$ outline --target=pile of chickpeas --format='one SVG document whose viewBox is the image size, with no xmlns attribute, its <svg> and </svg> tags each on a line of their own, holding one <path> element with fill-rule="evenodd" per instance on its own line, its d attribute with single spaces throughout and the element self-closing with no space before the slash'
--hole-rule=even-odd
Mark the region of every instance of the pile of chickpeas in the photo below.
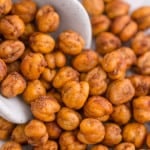
<svg viewBox="0 0 150 150">
<path fill-rule="evenodd" d="M 111 148 L 114 150 L 132 150 L 146 148 L 150 148 L 150 134 L 145 124 L 150 122 L 150 35 L 143 32 L 150 27 L 150 6 L 140 7 L 129 16 L 130 5 L 121 0 L 82 0 L 83 5 L 89 14 L 93 31 L 93 37 L 95 40 L 96 50 L 88 49 L 84 49 L 85 42 L 80 34 L 70 29 L 64 31 L 54 40 L 50 33 L 56 31 L 61 23 L 59 15 L 53 6 L 49 5 L 45 5 L 39 8 L 35 2 L 31 0 L 22 0 L 13 4 L 11 0 L 0 0 L 0 91 L 3 96 L 10 98 L 20 95 L 25 102 L 30 106 L 34 118 L 26 124 L 18 125 L 9 122 L 0 117 L 0 140 L 8 140 L 0 149 L 1 150 L 23 150 L 22 146 L 28 144 L 32 146 L 34 150 L 85 150 L 89 149 L 94 150 L 107 150 Z"/>
</svg>

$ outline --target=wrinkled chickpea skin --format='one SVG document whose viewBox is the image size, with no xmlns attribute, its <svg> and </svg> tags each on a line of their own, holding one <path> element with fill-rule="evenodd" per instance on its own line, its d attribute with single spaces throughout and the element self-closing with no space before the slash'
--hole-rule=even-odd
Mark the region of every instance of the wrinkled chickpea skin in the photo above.
<svg viewBox="0 0 150 150">
<path fill-rule="evenodd" d="M 1 8 L 0 11 L 0 18 L 7 14 L 11 11 L 12 7 L 12 0 L 1 0 L 0 7 Z"/>
<path fill-rule="evenodd" d="M 107 147 L 103 145 L 99 144 L 94 146 L 90 149 L 93 150 L 109 150 L 108 147 Z"/>
<path fill-rule="evenodd" d="M 7 149 L 12 150 L 22 150 L 22 149 L 21 145 L 17 143 L 12 141 L 10 141 L 6 142 L 6 143 L 2 145 L 1 150 L 9 150 Z"/>
<path fill-rule="evenodd" d="M 115 150 L 135 150 L 135 148 L 134 144 L 126 142 L 125 142 L 123 143 L 122 143 L 118 145 L 113 149 Z"/>
<path fill-rule="evenodd" d="M 5 78 L 6 74 L 7 76 L 8 68 L 5 63 L 1 58 L 0 60 L 0 73 L 1 71 L 0 76 L 0 81 L 1 81 Z"/>
</svg>

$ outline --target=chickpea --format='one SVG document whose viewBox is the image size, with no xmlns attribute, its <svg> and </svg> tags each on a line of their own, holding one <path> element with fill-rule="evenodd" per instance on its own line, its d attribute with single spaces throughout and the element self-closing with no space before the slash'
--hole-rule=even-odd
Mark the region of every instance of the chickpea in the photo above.
<svg viewBox="0 0 150 150">
<path fill-rule="evenodd" d="M 22 75 L 20 75 L 20 74 L 16 72 L 13 72 L 9 74 L 3 81 L 1 85 L 1 94 L 6 97 L 9 98 L 11 98 L 23 93 L 26 87 L 26 82 Z"/>
<path fill-rule="evenodd" d="M 80 53 L 81 53 L 82 49 L 84 48 L 85 42 L 82 36 L 81 38 L 81 35 L 78 35 L 80 34 L 71 30 L 68 30 L 63 32 L 59 35 L 58 40 L 58 46 L 60 50 L 66 54 L 71 55 L 76 55 Z"/>
<path fill-rule="evenodd" d="M 34 52 L 44 53 L 42 54 L 48 53 L 52 51 L 53 51 L 53 50 L 55 46 L 55 42 L 54 40 L 50 35 L 38 32 L 36 32 L 32 34 L 29 39 L 30 46 Z"/>
<path fill-rule="evenodd" d="M 96 16 L 92 16 L 91 18 L 91 22 L 92 28 L 93 36 L 97 36 L 98 34 L 103 32 L 108 31 L 108 30 L 110 26 L 111 22 L 107 16 L 103 15 L 98 15 Z"/>
<path fill-rule="evenodd" d="M 126 142 L 124 142 L 119 144 L 113 149 L 116 150 L 135 150 L 135 148 L 134 144 Z"/>
<path fill-rule="evenodd" d="M 13 4 L 12 13 L 12 14 L 17 15 L 26 23 L 28 23 L 32 21 L 34 19 L 37 8 L 36 3 L 31 0 L 22 0 Z"/>
<path fill-rule="evenodd" d="M 0 149 L 1 150 L 22 150 L 22 149 L 21 145 L 17 143 L 12 141 L 9 141 L 5 143 L 5 145 L 4 143 Z"/>
<path fill-rule="evenodd" d="M 40 53 L 28 53 L 30 54 L 26 55 L 22 61 L 20 66 L 22 74 L 26 77 L 26 79 L 30 80 L 34 80 L 38 79 L 44 70 L 45 66 L 47 65 L 43 55 Z"/>
<path fill-rule="evenodd" d="M 121 0 L 112 0 L 112 1 L 106 4 L 105 10 L 108 17 L 112 19 L 116 18 L 116 17 L 128 14 L 129 8 L 129 4 Z"/>
<path fill-rule="evenodd" d="M 11 40 L 15 40 L 21 36 L 24 32 L 25 28 L 24 22 L 18 17 L 20 16 L 14 15 L 11 15 L 3 17 L 0 21 L 0 33 L 7 39 Z"/>
<path fill-rule="evenodd" d="M 0 73 L 1 71 L 0 76 L 0 81 L 2 81 L 5 77 L 6 76 L 8 71 L 7 67 L 5 63 L 1 58 L 0 60 Z"/>
<path fill-rule="evenodd" d="M 137 123 L 130 123 L 126 125 L 123 129 L 123 135 L 122 133 L 123 137 L 123 140 L 126 142 L 130 142 L 134 144 L 136 148 L 140 148 L 143 144 L 145 140 L 146 134 L 146 128 L 143 124 Z"/>
<path fill-rule="evenodd" d="M 0 58 L 4 60 L 4 62 L 9 63 L 11 63 L 15 61 L 21 57 L 21 56 L 24 52 L 25 48 L 24 43 L 18 40 L 7 40 L 3 42 L 0 44 Z"/>
<path fill-rule="evenodd" d="M 98 96 L 92 96 L 94 97 L 90 97 L 84 106 L 84 115 L 87 117 L 95 118 L 100 120 L 102 118 L 106 116 L 109 116 L 113 111 L 113 107 L 111 103 L 106 99 L 104 97 Z"/>
<path fill-rule="evenodd" d="M 20 72 L 20 61 L 18 60 L 19 61 L 15 61 L 11 63 L 7 64 L 7 73 L 9 74 L 13 72 Z"/>
<path fill-rule="evenodd" d="M 104 4 L 103 0 L 92 0 L 94 1 L 88 0 L 84 0 L 82 1 L 83 5 L 87 11 L 90 15 L 99 15 L 103 13 L 104 9 Z"/>
<path fill-rule="evenodd" d="M 61 68 L 56 74 L 55 78 L 53 80 L 53 86 L 56 88 L 62 88 L 63 85 L 69 81 L 78 81 L 79 79 L 79 73 L 74 69 L 68 66 Z"/>
<path fill-rule="evenodd" d="M 46 90 L 42 84 L 39 80 L 34 80 L 29 82 L 28 81 L 27 86 L 22 96 L 23 96 L 23 99 L 28 103 L 30 103 L 39 97 L 42 96 L 46 95 Z"/>
<path fill-rule="evenodd" d="M 150 133 L 148 133 L 146 140 L 146 144 L 148 147 L 149 149 L 150 147 Z"/>
<path fill-rule="evenodd" d="M 58 125 L 56 122 L 48 122 L 50 123 L 46 123 L 47 133 L 48 131 L 49 139 L 50 139 L 54 140 L 59 138 L 62 132 L 62 130 Z"/>
<path fill-rule="evenodd" d="M 92 50 L 86 50 L 82 51 L 79 55 L 75 56 L 75 57 L 72 62 L 73 67 L 80 72 L 87 72 L 94 68 L 98 63 L 99 59 L 98 61 L 98 54 Z"/>
<path fill-rule="evenodd" d="M 77 110 L 82 108 L 84 105 L 88 97 L 89 93 L 89 84 L 87 82 L 83 81 L 79 82 L 75 81 L 68 81 L 63 87 L 61 92 L 62 94 L 62 100 L 66 106 L 73 109 L 77 109 Z"/>
<path fill-rule="evenodd" d="M 1 117 L 0 118 L 0 140 L 5 140 L 9 138 L 9 136 L 11 133 L 14 127 L 14 124 L 10 122 L 9 122 Z"/>
<path fill-rule="evenodd" d="M 60 110 L 60 106 L 58 102 L 54 99 L 50 98 L 52 97 L 46 96 L 41 96 L 31 103 L 31 109 L 32 113 L 34 116 L 35 117 L 40 120 L 46 122 L 54 121 L 55 119 L 55 113 L 56 113 Z"/>
<path fill-rule="evenodd" d="M 1 7 L 0 12 L 0 17 L 2 17 L 10 12 L 12 8 L 12 0 L 1 0 L 0 5 L 0 9 Z"/>
<path fill-rule="evenodd" d="M 103 145 L 99 144 L 94 146 L 90 149 L 93 150 L 109 150 L 108 147 L 107 147 Z"/>
<path fill-rule="evenodd" d="M 15 129 L 13 131 L 11 137 L 12 140 L 18 143 L 22 144 L 26 144 L 27 142 L 27 138 L 24 132 L 25 128 L 25 124 L 21 125 L 17 125 Z"/>
<path fill-rule="evenodd" d="M 135 35 L 138 30 L 138 26 L 135 21 L 132 20 L 130 16 L 126 15 L 122 15 L 124 16 L 120 16 L 115 19 L 114 20 L 112 23 L 111 30 L 114 34 L 119 35 L 119 38 L 124 42 L 126 42 L 130 40 Z"/>
<path fill-rule="evenodd" d="M 115 105 L 118 105 L 131 101 L 131 100 L 135 94 L 135 90 L 130 80 L 125 78 L 125 79 L 113 81 L 109 86 L 107 90 L 107 96 L 108 98 L 111 102 L 112 103 Z"/>
<path fill-rule="evenodd" d="M 67 59 L 65 55 L 60 51 L 58 51 L 48 54 L 45 55 L 45 59 L 47 63 L 49 69 L 50 68 L 51 69 L 60 68 L 64 67 L 66 64 Z"/>
<path fill-rule="evenodd" d="M 111 115 L 112 120 L 116 123 L 120 125 L 122 125 L 126 124 L 130 121 L 131 117 L 131 112 L 128 106 L 124 104 L 116 106 L 115 106 L 113 110 L 113 113 Z"/>
<path fill-rule="evenodd" d="M 100 142 L 104 139 L 105 133 L 105 129 L 103 125 L 99 120 L 91 118 L 86 118 L 88 119 L 83 119 L 80 125 L 80 129 L 77 135 L 77 137 L 79 140 L 80 141 L 83 143 L 88 144 L 95 144 Z"/>
<path fill-rule="evenodd" d="M 50 140 L 45 143 L 45 144 L 35 147 L 34 148 L 33 150 L 58 150 L 58 144 L 54 141 Z"/>
<path fill-rule="evenodd" d="M 46 130 L 46 127 L 43 122 L 36 120 L 32 120 L 26 125 L 25 130 L 25 134 L 27 138 L 29 144 L 31 144 L 33 146 L 39 146 L 45 144 L 48 140 L 48 134 Z"/>
<path fill-rule="evenodd" d="M 117 49 L 121 46 L 121 43 L 120 39 L 111 33 L 107 32 L 103 32 L 99 34 L 96 38 L 96 48 L 97 52 L 101 54 L 105 54 L 113 51 Z"/>
<path fill-rule="evenodd" d="M 78 140 L 76 137 L 76 136 L 75 132 L 71 132 L 67 131 L 69 132 L 63 132 L 60 137 L 59 139 L 60 149 L 63 150 L 86 150 L 87 147 L 86 144 L 82 143 L 79 141 Z"/>
<path fill-rule="evenodd" d="M 104 136 L 103 144 L 109 146 L 113 146 L 119 144 L 122 140 L 121 129 L 117 124 L 111 123 L 107 123 L 103 126 L 105 126 L 105 138 Z"/>
</svg>

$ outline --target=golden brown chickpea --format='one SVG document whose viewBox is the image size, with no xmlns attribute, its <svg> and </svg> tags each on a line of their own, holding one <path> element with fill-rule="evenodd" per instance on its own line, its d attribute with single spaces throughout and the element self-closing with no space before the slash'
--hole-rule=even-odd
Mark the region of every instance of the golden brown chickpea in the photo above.
<svg viewBox="0 0 150 150">
<path fill-rule="evenodd" d="M 135 90 L 130 80 L 125 78 L 125 79 L 113 81 L 108 87 L 107 92 L 107 96 L 109 100 L 110 100 L 112 104 L 116 105 L 120 105 L 127 102 L 131 101 L 133 97 L 135 94 Z"/>
<path fill-rule="evenodd" d="M 7 74 L 7 70 L 8 70 L 6 65 L 4 61 L 1 59 L 0 60 L 0 73 L 1 71 L 0 76 L 0 81 L 2 81 L 5 77 Z"/>
<path fill-rule="evenodd" d="M 120 125 L 122 125 L 126 124 L 130 121 L 131 117 L 131 112 L 128 106 L 124 104 L 116 106 L 115 106 L 113 110 L 113 113 L 111 115 L 112 120 L 116 123 Z"/>
<path fill-rule="evenodd" d="M 113 107 L 111 103 L 106 99 L 104 97 L 98 96 L 92 96 L 94 97 L 90 97 L 84 106 L 84 114 L 86 117 L 97 118 L 95 119 L 100 119 L 106 116 L 109 116 L 113 111 Z"/>
<path fill-rule="evenodd" d="M 45 143 L 45 144 L 35 147 L 34 148 L 33 150 L 58 150 L 58 146 L 57 142 L 50 140 Z"/>
<path fill-rule="evenodd" d="M 7 70 L 8 74 L 12 73 L 13 72 L 20 72 L 20 61 L 14 61 L 14 62 L 7 64 Z"/>
<path fill-rule="evenodd" d="M 25 134 L 27 138 L 29 144 L 31 144 L 33 146 L 39 146 L 46 143 L 48 140 L 48 134 L 46 128 L 46 127 L 43 122 L 36 120 L 32 120 L 26 125 L 25 130 Z"/>
<path fill-rule="evenodd" d="M 105 8 L 106 14 L 107 14 L 109 18 L 113 19 L 119 16 L 125 15 L 128 14 L 129 8 L 129 4 L 121 0 L 112 0 L 112 1 L 106 4 Z"/>
<path fill-rule="evenodd" d="M 63 129 L 67 131 L 75 130 L 79 125 L 81 120 L 81 115 L 77 112 L 72 109 L 66 107 L 62 107 L 60 111 L 58 112 L 57 117 L 57 122 L 59 126 Z"/>
<path fill-rule="evenodd" d="M 114 150 L 135 150 L 135 148 L 134 144 L 126 142 L 122 142 L 124 143 L 121 143 L 114 148 Z"/>
<path fill-rule="evenodd" d="M 0 12 L 0 17 L 2 17 L 7 14 L 9 13 L 12 8 L 12 0 L 1 0 L 0 5 L 0 9 L 1 7 Z"/>
<path fill-rule="evenodd" d="M 24 43 L 18 40 L 7 40 L 3 42 L 0 44 L 0 58 L 4 60 L 4 62 L 9 63 L 11 63 L 15 61 L 21 57 L 21 56 L 24 52 L 25 48 Z"/>
<path fill-rule="evenodd" d="M 34 80 L 29 82 L 28 81 L 27 86 L 23 94 L 23 99 L 28 103 L 30 103 L 39 97 L 42 96 L 46 95 L 46 90 L 42 84 L 39 80 Z"/>
<path fill-rule="evenodd" d="M 9 141 L 5 143 L 5 145 L 4 143 L 0 149 L 1 150 L 23 150 L 20 144 L 17 143 L 12 141 Z"/>
<path fill-rule="evenodd" d="M 112 23 L 111 30 L 114 34 L 118 35 L 120 39 L 124 42 L 126 42 L 130 40 L 136 33 L 138 30 L 138 26 L 135 21 L 133 21 L 129 15 L 122 15 L 124 16 L 120 16 L 115 19 L 114 20 Z"/>
<path fill-rule="evenodd" d="M 89 84 L 87 82 L 83 81 L 79 82 L 75 81 L 68 81 L 63 87 L 61 92 L 62 94 L 62 100 L 67 107 L 74 109 L 81 109 L 84 105 L 88 97 L 89 93 Z"/>
<path fill-rule="evenodd" d="M 64 67 L 66 65 L 67 59 L 65 55 L 60 51 L 58 51 L 48 54 L 45 55 L 45 59 L 49 68 L 52 69 Z"/>
<path fill-rule="evenodd" d="M 123 140 L 126 142 L 130 142 L 134 144 L 136 148 L 140 148 L 143 144 L 145 140 L 146 136 L 146 126 L 145 128 L 144 124 L 136 123 L 130 123 L 126 125 L 123 129 L 123 135 L 122 133 L 123 137 Z"/>
<path fill-rule="evenodd" d="M 150 147 L 150 133 L 148 133 L 146 140 L 146 144 L 148 147 L 149 149 Z"/>
<path fill-rule="evenodd" d="M 75 56 L 76 57 L 72 60 L 72 64 L 74 68 L 80 72 L 87 72 L 94 68 L 98 64 L 99 60 L 98 55 L 95 51 L 91 50 L 86 50 L 82 51 L 79 55 Z"/>
<path fill-rule="evenodd" d="M 51 5 L 45 5 L 41 7 L 38 11 L 36 15 L 36 20 L 37 26 L 39 31 L 44 32 L 53 32 L 57 30 L 59 26 L 60 22 L 60 18 L 59 15 L 54 9 Z"/>
<path fill-rule="evenodd" d="M 9 74 L 3 81 L 1 85 L 1 94 L 6 97 L 9 98 L 15 97 L 16 96 L 22 94 L 26 87 L 26 82 L 22 75 L 20 75 L 20 74 L 16 72 L 13 72 Z"/>
<path fill-rule="evenodd" d="M 103 145 L 99 144 L 94 146 L 90 149 L 93 150 L 109 150 L 108 147 L 107 147 Z"/>
<path fill-rule="evenodd" d="M 35 117 L 40 120 L 46 122 L 54 121 L 55 119 L 55 113 L 56 113 L 60 110 L 60 106 L 58 102 L 54 99 L 50 98 L 52 97 L 46 96 L 41 96 L 31 103 L 31 109 L 32 113 L 34 116 Z"/>
<path fill-rule="evenodd" d="M 77 135 L 77 137 L 79 140 L 80 141 L 83 143 L 88 144 L 95 144 L 100 142 L 104 139 L 105 133 L 105 129 L 103 125 L 99 120 L 91 118 L 86 118 L 88 119 L 83 119 L 80 125 L 80 129 Z"/>
<path fill-rule="evenodd" d="M 120 39 L 111 33 L 107 32 L 103 32 L 99 34 L 96 38 L 96 48 L 97 52 L 101 54 L 105 54 L 113 51 L 117 49 L 121 46 L 121 43 Z"/>
<path fill-rule="evenodd" d="M 108 30 L 110 26 L 111 22 L 107 16 L 103 15 L 100 15 L 96 16 L 92 16 L 91 19 L 92 28 L 93 36 L 96 36 L 100 33 Z"/>
<path fill-rule="evenodd" d="M 22 61 L 20 66 L 22 74 L 26 77 L 26 79 L 30 80 L 34 80 L 38 79 L 44 70 L 45 66 L 47 65 L 43 55 L 40 53 L 30 53 L 26 55 Z"/>
<path fill-rule="evenodd" d="M 63 132 L 61 135 L 59 139 L 60 149 L 63 150 L 86 150 L 87 146 L 87 145 L 80 142 L 76 137 L 76 133 L 75 132 L 71 132 L 67 131 L 69 132 Z"/>
<path fill-rule="evenodd" d="M 46 126 L 49 137 L 49 139 L 55 140 L 59 138 L 62 132 L 62 130 L 58 125 L 56 122 L 48 122 L 50 123 L 46 123 Z"/>
<path fill-rule="evenodd" d="M 78 81 L 79 79 L 79 73 L 74 69 L 68 66 L 61 68 L 56 74 L 55 78 L 53 80 L 53 86 L 56 88 L 62 88 L 63 85 L 64 87 L 65 83 L 67 83 L 69 81 Z"/>
<path fill-rule="evenodd" d="M 12 13 L 12 14 L 17 15 L 26 23 L 28 23 L 32 21 L 34 19 L 37 8 L 37 7 L 36 3 L 31 0 L 22 0 L 13 4 Z"/>
<path fill-rule="evenodd" d="M 10 40 L 14 40 L 18 38 L 24 33 L 25 27 L 24 22 L 18 17 L 20 16 L 14 15 L 11 15 L 3 17 L 0 21 L 0 32 L 5 38 Z"/>
<path fill-rule="evenodd" d="M 44 33 L 36 32 L 32 34 L 29 39 L 30 45 L 30 46 L 34 52 L 35 52 L 44 53 L 42 54 L 48 53 L 54 50 L 55 44 L 55 42 L 53 38 L 49 35 Z"/>
<path fill-rule="evenodd" d="M 81 53 L 82 49 L 84 48 L 85 42 L 84 40 L 79 33 L 75 32 L 71 30 L 68 30 L 63 32 L 59 35 L 58 40 L 58 46 L 60 50 L 66 54 L 71 55 L 76 55 L 80 53 Z"/>
<path fill-rule="evenodd" d="M 90 15 L 99 15 L 103 13 L 104 9 L 104 4 L 103 0 L 91 0 L 93 1 L 89 0 L 83 0 L 82 3 L 85 8 Z"/>
<path fill-rule="evenodd" d="M 150 26 L 150 6 L 145 6 L 141 7 L 135 10 L 132 14 L 132 18 L 137 21 L 138 25 L 140 30 L 144 30 L 149 28 Z"/>
<path fill-rule="evenodd" d="M 14 127 L 14 124 L 10 122 L 9 122 L 1 117 L 0 118 L 0 140 L 4 140 L 8 139 Z"/>
<path fill-rule="evenodd" d="M 25 124 L 21 125 L 17 125 L 15 129 L 13 131 L 11 137 L 12 140 L 18 143 L 22 144 L 26 144 L 27 142 L 27 138 L 24 132 L 25 128 Z"/>
</svg>

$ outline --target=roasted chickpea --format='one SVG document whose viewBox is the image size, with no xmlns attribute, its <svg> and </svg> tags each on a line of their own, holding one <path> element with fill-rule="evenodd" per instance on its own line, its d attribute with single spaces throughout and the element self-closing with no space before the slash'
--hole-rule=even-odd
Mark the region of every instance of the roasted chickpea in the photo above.
<svg viewBox="0 0 150 150">
<path fill-rule="evenodd" d="M 106 14 L 107 14 L 109 18 L 113 19 L 119 16 L 125 15 L 128 14 L 129 8 L 129 4 L 121 0 L 112 0 L 112 1 L 106 4 L 105 8 Z"/>
<path fill-rule="evenodd" d="M 28 23 L 32 21 L 34 19 L 37 8 L 36 3 L 31 0 L 22 0 L 13 4 L 12 13 L 12 14 L 17 15 L 26 23 Z"/>
<path fill-rule="evenodd" d="M 99 120 L 91 118 L 86 118 L 88 119 L 83 119 L 80 125 L 80 129 L 77 135 L 77 137 L 79 140 L 80 141 L 83 143 L 88 144 L 95 144 L 100 142 L 104 139 L 105 133 L 105 129 L 103 125 Z"/>
<path fill-rule="evenodd" d="M 86 144 L 81 143 L 76 137 L 76 133 L 75 132 L 71 132 L 67 131 L 69 132 L 63 132 L 60 137 L 59 139 L 60 149 L 63 150 L 86 150 L 87 147 Z"/>
<path fill-rule="evenodd" d="M 3 17 L 0 21 L 0 32 L 5 38 L 10 40 L 14 40 L 18 38 L 24 33 L 25 27 L 24 22 L 18 17 L 20 16 L 14 15 L 11 15 Z"/>
<path fill-rule="evenodd" d="M 11 137 L 12 140 L 18 143 L 22 144 L 26 144 L 27 142 L 27 138 L 24 132 L 25 128 L 25 124 L 21 125 L 17 125 L 15 129 L 13 131 Z"/>
<path fill-rule="evenodd" d="M 52 51 L 53 51 L 53 50 L 55 46 L 55 42 L 54 40 L 50 35 L 38 32 L 36 32 L 32 34 L 29 39 L 30 45 L 30 46 L 34 52 L 45 53 L 43 54 L 48 53 Z"/>
<path fill-rule="evenodd" d="M 125 78 L 125 79 L 113 81 L 108 87 L 107 92 L 107 96 L 109 100 L 110 100 L 112 104 L 117 105 L 118 105 L 131 101 L 133 97 L 135 94 L 135 90 L 130 80 Z"/>
<path fill-rule="evenodd" d="M 58 150 L 58 144 L 54 141 L 50 140 L 45 143 L 45 144 L 35 147 L 34 148 L 33 150 Z"/>
<path fill-rule="evenodd" d="M 91 18 L 91 22 L 92 28 L 93 36 L 96 36 L 100 33 L 108 30 L 110 26 L 111 22 L 107 16 L 103 15 L 98 15 L 96 16 L 92 16 Z"/>
<path fill-rule="evenodd" d="M 39 80 L 34 80 L 29 82 L 28 81 L 27 86 L 23 94 L 23 99 L 28 103 L 30 103 L 39 97 L 42 96 L 46 95 L 46 90 L 43 85 Z"/>
<path fill-rule="evenodd" d="M 5 77 L 6 76 L 8 71 L 7 67 L 5 63 L 1 58 L 0 60 L 0 73 L 1 71 L 0 76 L 0 81 L 2 81 Z"/>
<path fill-rule="evenodd" d="M 12 0 L 1 0 L 0 5 L 0 9 L 1 7 L 0 12 L 0 17 L 2 17 L 7 14 L 9 13 L 12 8 Z"/>
<path fill-rule="evenodd" d="M 99 60 L 98 58 L 98 54 L 92 50 L 86 50 L 82 51 L 79 55 L 75 56 L 75 57 L 72 62 L 73 67 L 80 72 L 87 72 L 94 68 L 98 64 Z"/>
<path fill-rule="evenodd" d="M 61 92 L 62 94 L 62 99 L 65 105 L 70 108 L 75 109 L 81 109 L 84 105 L 88 97 L 89 93 L 89 84 L 87 82 L 83 81 L 79 82 L 75 81 L 68 81 L 63 87 Z"/>
<path fill-rule="evenodd" d="M 126 142 L 124 142 L 122 143 L 117 145 L 114 149 L 115 150 L 135 150 L 135 148 L 134 144 Z"/>
<path fill-rule="evenodd" d="M 68 30 L 63 32 L 59 35 L 58 40 L 58 46 L 60 50 L 66 54 L 72 55 L 76 55 L 80 53 L 81 53 L 82 49 L 84 48 L 85 42 L 83 38 L 78 33 L 71 30 Z"/>
<path fill-rule="evenodd" d="M 127 105 L 123 104 L 121 105 L 115 106 L 113 110 L 113 113 L 111 115 L 112 120 L 118 124 L 121 125 L 127 124 L 130 120 L 131 118 L 131 111 L 129 107 Z"/>
<path fill-rule="evenodd" d="M 130 142 L 134 144 L 136 148 L 140 148 L 143 144 L 145 140 L 146 134 L 146 128 L 143 124 L 137 123 L 130 123 L 126 125 L 123 129 L 123 135 L 122 133 L 123 137 L 123 140 L 126 142 Z"/>
<path fill-rule="evenodd" d="M 47 65 L 43 55 L 40 53 L 30 53 L 26 55 L 22 61 L 20 66 L 22 74 L 26 77 L 26 79 L 30 80 L 34 80 L 38 79 L 44 70 L 45 66 Z"/>
<path fill-rule="evenodd" d="M 26 87 L 26 82 L 22 75 L 20 75 L 20 74 L 16 72 L 13 72 L 9 74 L 3 81 L 1 85 L 1 94 L 6 97 L 9 98 L 15 97 L 16 96 L 20 94 L 22 94 Z"/>
<path fill-rule="evenodd" d="M 150 133 L 148 133 L 146 140 L 146 144 L 148 147 L 149 149 L 150 147 Z"/>
<path fill-rule="evenodd" d="M 0 140 L 4 140 L 8 139 L 14 127 L 14 124 L 10 122 L 9 122 L 1 117 L 0 118 Z"/>
<path fill-rule="evenodd" d="M 15 61 L 11 63 L 7 64 L 7 70 L 8 74 L 9 74 L 13 72 L 20 72 L 20 61 L 18 60 L 19 61 Z"/>
<path fill-rule="evenodd" d="M 18 40 L 7 40 L 3 42 L 0 44 L 0 58 L 4 60 L 4 62 L 9 63 L 11 63 L 15 61 L 21 57 L 21 56 L 24 52 L 25 48 L 24 43 Z"/>
<path fill-rule="evenodd" d="M 12 141 L 9 141 L 7 142 L 1 146 L 0 150 L 22 150 L 22 149 L 21 145 L 17 143 Z"/>
<path fill-rule="evenodd" d="M 109 150 L 108 147 L 107 147 L 103 145 L 99 144 L 94 146 L 90 149 L 93 150 Z"/>
<path fill-rule="evenodd" d="M 97 52 L 101 54 L 105 54 L 113 51 L 117 49 L 121 46 L 121 43 L 120 39 L 111 33 L 107 32 L 103 32 L 99 34 L 96 38 L 96 48 Z"/>
<path fill-rule="evenodd" d="M 101 119 L 101 118 L 105 118 L 103 117 L 108 116 L 113 112 L 113 107 L 111 103 L 106 99 L 104 97 L 98 96 L 92 96 L 94 97 L 90 97 L 84 106 L 84 115 L 87 117 L 95 118 L 101 121 L 104 121 L 102 120 Z"/>
<path fill-rule="evenodd" d="M 29 144 L 31 144 L 33 146 L 39 146 L 45 144 L 48 140 L 48 134 L 46 130 L 46 127 L 43 122 L 36 120 L 32 120 L 26 125 L 25 130 L 25 134 L 27 138 Z"/>
<path fill-rule="evenodd" d="M 87 11 L 90 15 L 98 15 L 103 13 L 104 9 L 104 4 L 103 0 L 91 0 L 93 1 L 89 0 L 84 0 L 82 1 L 83 5 Z"/>
<path fill-rule="evenodd" d="M 124 16 L 117 17 L 112 23 L 112 24 L 111 28 L 113 33 L 120 36 L 118 37 L 124 42 L 126 42 L 130 40 L 135 35 L 138 30 L 138 26 L 135 21 L 132 20 L 130 16 L 126 15 L 122 15 Z"/>
<path fill-rule="evenodd" d="M 66 64 L 67 59 L 65 55 L 60 51 L 58 51 L 48 54 L 45 55 L 45 59 L 49 68 L 52 69 L 64 67 Z"/>
<path fill-rule="evenodd" d="M 50 139 L 54 140 L 59 138 L 62 132 L 62 130 L 58 125 L 56 122 L 48 122 L 50 123 L 46 123 L 47 133 L 48 131 L 49 139 Z"/>
<path fill-rule="evenodd" d="M 79 79 L 79 73 L 74 69 L 68 66 L 61 68 L 56 74 L 55 78 L 53 80 L 53 86 L 56 88 L 62 88 L 63 85 L 69 81 L 78 81 Z"/>
<path fill-rule="evenodd" d="M 139 29 L 142 30 L 148 29 L 150 26 L 150 6 L 144 6 L 142 7 L 141 7 L 135 10 L 132 14 L 132 18 L 137 21 Z"/>
<path fill-rule="evenodd" d="M 57 100 L 50 98 L 52 97 L 46 96 L 41 96 L 31 103 L 31 109 L 32 113 L 34 116 L 35 117 L 40 120 L 46 122 L 54 121 L 55 119 L 55 113 L 56 113 L 60 110 L 60 106 L 58 102 L 57 101 Z"/>
</svg>

